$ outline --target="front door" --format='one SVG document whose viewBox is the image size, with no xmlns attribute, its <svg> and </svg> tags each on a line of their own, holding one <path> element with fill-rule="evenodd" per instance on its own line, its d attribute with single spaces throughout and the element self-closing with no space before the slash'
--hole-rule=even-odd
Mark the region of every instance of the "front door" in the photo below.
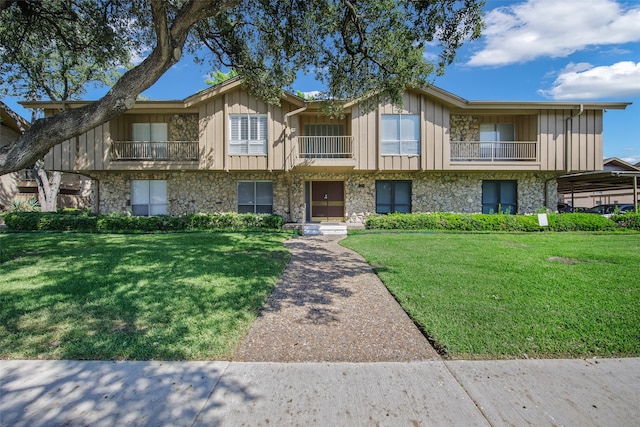
<svg viewBox="0 0 640 427">
<path fill-rule="evenodd" d="M 311 221 L 344 221 L 344 183 L 341 181 L 311 181 Z"/>
</svg>

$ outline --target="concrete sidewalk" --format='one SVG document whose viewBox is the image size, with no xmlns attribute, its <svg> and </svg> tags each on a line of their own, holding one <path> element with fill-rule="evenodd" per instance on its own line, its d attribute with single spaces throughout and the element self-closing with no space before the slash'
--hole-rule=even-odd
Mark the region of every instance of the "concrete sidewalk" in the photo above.
<svg viewBox="0 0 640 427">
<path fill-rule="evenodd" d="M 640 419 L 640 358 L 623 359 L 476 361 L 440 361 L 365 363 L 253 363 L 231 362 L 98 362 L 76 361 L 0 361 L 0 425 L 5 426 L 146 426 L 151 425 L 202 426 L 294 426 L 435 426 L 515 425 L 616 426 L 637 426 Z"/>
</svg>

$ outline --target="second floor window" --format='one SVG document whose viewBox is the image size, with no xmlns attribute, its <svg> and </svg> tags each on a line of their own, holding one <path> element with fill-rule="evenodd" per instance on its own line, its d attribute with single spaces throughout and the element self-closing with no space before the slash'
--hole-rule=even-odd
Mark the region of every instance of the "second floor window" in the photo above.
<svg viewBox="0 0 640 427">
<path fill-rule="evenodd" d="M 510 123 L 481 123 L 480 126 L 480 142 L 490 142 L 511 141 L 515 141 L 514 125 Z"/>
<path fill-rule="evenodd" d="M 381 155 L 419 155 L 420 137 L 420 124 L 419 115 L 401 114 L 383 114 L 381 117 Z"/>
<path fill-rule="evenodd" d="M 250 154 L 253 155 L 267 155 L 267 115 L 246 114 L 244 115 L 230 115 L 230 129 L 229 154 L 236 155 Z"/>
<path fill-rule="evenodd" d="M 133 123 L 133 141 L 156 142 L 164 142 L 168 141 L 168 128 L 167 123 Z"/>
</svg>

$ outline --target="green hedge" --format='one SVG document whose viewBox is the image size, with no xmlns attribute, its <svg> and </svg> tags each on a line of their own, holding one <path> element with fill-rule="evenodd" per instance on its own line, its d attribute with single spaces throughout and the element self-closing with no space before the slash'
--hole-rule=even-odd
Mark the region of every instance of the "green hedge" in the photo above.
<svg viewBox="0 0 640 427">
<path fill-rule="evenodd" d="M 617 227 L 638 230 L 640 231 L 640 213 L 626 213 L 612 216 L 611 220 L 616 223 Z"/>
<path fill-rule="evenodd" d="M 629 220 L 614 220 L 595 214 L 576 213 L 568 214 L 548 214 L 549 225 L 545 228 L 538 225 L 538 215 L 472 214 L 436 213 L 419 213 L 405 214 L 395 213 L 386 215 L 370 215 L 366 220 L 366 229 L 427 230 L 489 231 L 524 231 L 531 232 L 548 230 L 553 231 L 611 231 L 617 227 L 632 228 L 638 229 L 638 218 L 634 219 L 635 223 Z M 627 215 L 618 215 L 618 217 L 627 217 Z"/>
<path fill-rule="evenodd" d="M 196 214 L 179 217 L 162 216 L 148 217 L 131 216 L 125 213 L 115 213 L 104 215 L 94 215 L 85 211 L 66 211 L 57 213 L 37 212 L 20 212 L 8 213 L 4 215 L 4 221 L 9 229 L 17 231 L 55 230 L 59 231 L 74 230 L 97 231 L 141 231 L 145 232 L 162 231 L 219 230 L 281 229 L 284 223 L 283 219 L 280 215 L 252 214 L 218 213 Z"/>
</svg>

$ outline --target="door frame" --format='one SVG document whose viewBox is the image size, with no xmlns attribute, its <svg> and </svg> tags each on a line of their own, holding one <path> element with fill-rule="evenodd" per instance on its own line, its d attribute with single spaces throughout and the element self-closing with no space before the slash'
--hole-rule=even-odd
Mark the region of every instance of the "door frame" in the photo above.
<svg viewBox="0 0 640 427">
<path fill-rule="evenodd" d="M 307 222 L 344 222 L 345 202 L 345 181 L 337 179 L 335 180 L 315 180 L 305 181 L 305 200 L 307 208 L 305 214 Z M 316 183 L 333 182 L 331 183 L 339 182 L 342 186 L 342 200 L 327 200 L 327 205 L 334 207 L 340 206 L 342 209 L 342 213 L 340 217 L 336 216 L 318 216 L 314 217 L 314 202 L 321 202 L 313 200 L 313 186 L 314 182 Z"/>
</svg>

